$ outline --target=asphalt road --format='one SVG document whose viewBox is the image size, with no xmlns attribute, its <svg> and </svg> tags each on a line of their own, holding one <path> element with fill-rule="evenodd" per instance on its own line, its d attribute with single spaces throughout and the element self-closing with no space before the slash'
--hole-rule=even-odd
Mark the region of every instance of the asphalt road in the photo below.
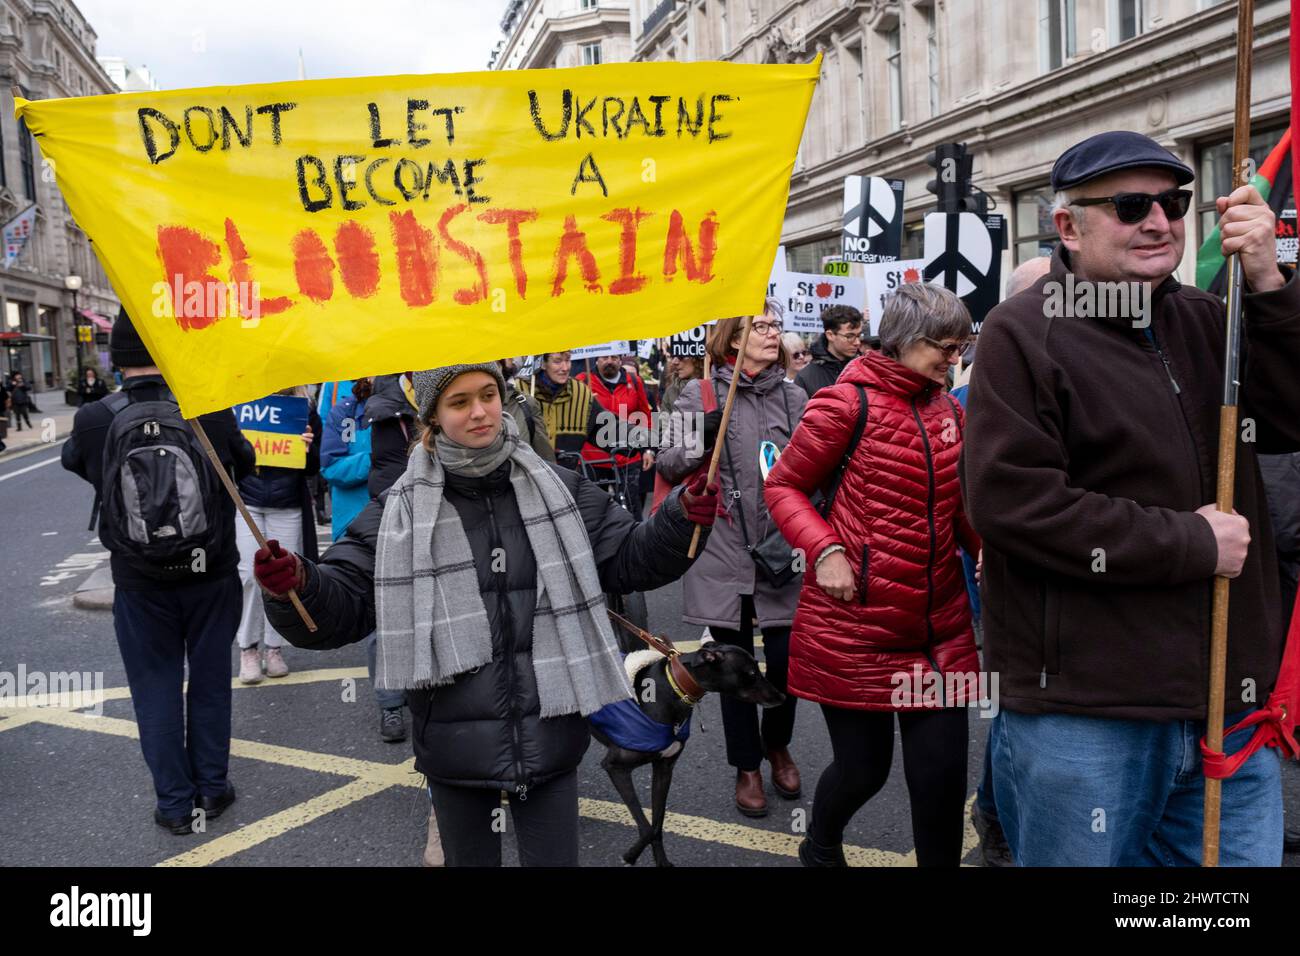
<svg viewBox="0 0 1300 956">
<path fill-rule="evenodd" d="M 134 735 L 134 719 L 109 612 L 74 609 L 72 593 L 107 557 L 94 534 L 86 530 L 91 502 L 90 487 L 58 466 L 58 446 L 11 459 L 0 457 L 0 672 L 82 672 L 101 675 L 106 698 L 100 718 L 58 708 L 0 709 L 0 863 L 7 865 L 193 865 L 408 866 L 417 864 L 424 845 L 428 801 L 412 768 L 410 744 L 383 744 L 361 645 L 328 652 L 285 650 L 293 675 L 250 688 L 235 684 L 231 773 L 240 799 L 204 833 L 176 838 L 152 823 L 153 790 Z M 700 707 L 690 742 L 676 769 L 665 845 L 677 866 L 798 866 L 794 855 L 817 776 L 830 757 L 824 724 L 817 709 L 801 702 L 791 749 L 804 774 L 804 797 L 783 801 L 768 787 L 770 815 L 757 820 L 740 817 L 732 803 L 734 774 L 726 764 L 718 702 L 711 696 Z M 911 865 L 913 841 L 898 745 L 886 788 L 856 816 L 845 836 L 851 862 L 863 865 Z M 630 819 L 599 764 L 601 749 L 594 744 L 580 770 L 582 864 L 619 865 L 621 852 L 636 838 Z M 681 587 L 673 585 L 648 595 L 652 627 L 679 641 L 697 641 L 701 629 L 681 623 Z M 970 789 L 981 772 L 987 722 L 971 712 Z M 1288 766 L 1285 780 L 1291 814 L 1300 813 L 1300 767 Z M 505 839 L 505 860 L 514 864 L 513 840 Z M 648 806 L 649 769 L 639 779 Z M 967 823 L 967 851 L 975 845 Z"/>
</svg>

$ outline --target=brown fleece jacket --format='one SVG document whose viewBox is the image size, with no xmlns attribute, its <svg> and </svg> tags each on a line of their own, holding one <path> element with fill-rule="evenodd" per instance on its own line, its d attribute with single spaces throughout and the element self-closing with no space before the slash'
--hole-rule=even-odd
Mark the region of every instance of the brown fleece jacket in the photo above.
<svg viewBox="0 0 1300 956">
<path fill-rule="evenodd" d="M 1065 283 L 1069 253 L 1058 249 L 1047 277 L 995 308 L 982 328 L 970 392 L 961 474 L 967 514 L 984 541 L 982 596 L 987 668 L 1000 673 L 1001 705 L 1013 711 L 1163 720 L 1204 718 L 1207 705 L 1211 594 L 1218 549 L 1209 525 L 1194 509 L 1214 501 L 1226 310 L 1218 298 L 1169 278 L 1153 291 L 1151 312 L 1155 346 L 1130 317 L 1049 317 L 1045 301 L 1052 282 Z M 1290 271 L 1284 289 L 1246 295 L 1235 508 L 1250 521 L 1251 545 L 1242 573 L 1231 585 L 1226 711 L 1230 715 L 1265 700 L 1276 679 L 1284 639 L 1274 544 L 1256 454 L 1300 451 L 1300 285 Z"/>
</svg>

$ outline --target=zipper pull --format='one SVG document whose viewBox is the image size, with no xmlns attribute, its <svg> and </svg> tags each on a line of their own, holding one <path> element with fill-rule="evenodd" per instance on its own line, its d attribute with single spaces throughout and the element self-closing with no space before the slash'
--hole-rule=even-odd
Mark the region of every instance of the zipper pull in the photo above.
<svg viewBox="0 0 1300 956">
<path fill-rule="evenodd" d="M 526 784 L 517 784 L 516 791 L 520 801 L 526 801 L 528 788 Z"/>
<path fill-rule="evenodd" d="M 1181 389 L 1173 375 L 1169 362 L 1162 348 L 1157 348 L 1158 355 L 1160 357 L 1172 386 L 1175 394 L 1181 394 Z"/>
<path fill-rule="evenodd" d="M 1047 674 L 1046 667 L 1044 666 L 1040 675 L 1040 689 L 1046 687 L 1047 683 Z"/>
</svg>

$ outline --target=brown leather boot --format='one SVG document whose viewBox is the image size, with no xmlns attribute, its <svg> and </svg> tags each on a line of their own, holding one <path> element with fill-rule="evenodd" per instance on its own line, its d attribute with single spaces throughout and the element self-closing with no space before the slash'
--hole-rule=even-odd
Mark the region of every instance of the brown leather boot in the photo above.
<svg viewBox="0 0 1300 956">
<path fill-rule="evenodd" d="M 743 771 L 737 770 L 735 801 L 737 809 L 744 815 L 751 817 L 762 817 L 767 815 L 767 803 L 762 779 L 761 770 L 751 771 Z"/>
<path fill-rule="evenodd" d="M 767 756 L 772 768 L 772 778 L 774 787 L 780 796 L 787 799 L 795 799 L 801 796 L 801 779 L 798 769 L 788 751 L 787 747 L 771 748 L 767 752 Z"/>
</svg>

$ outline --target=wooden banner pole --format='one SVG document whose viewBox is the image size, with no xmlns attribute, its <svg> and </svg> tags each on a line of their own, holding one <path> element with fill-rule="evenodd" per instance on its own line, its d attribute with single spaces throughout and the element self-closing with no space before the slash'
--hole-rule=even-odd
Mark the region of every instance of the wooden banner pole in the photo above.
<svg viewBox="0 0 1300 956">
<path fill-rule="evenodd" d="M 233 480 L 222 463 L 201 423 L 197 418 L 187 420 L 203 447 L 212 465 L 260 548 L 267 549 L 267 541 L 246 507 Z M 309 631 L 316 632 L 317 627 L 295 590 L 289 590 L 288 597 Z"/>
</svg>

